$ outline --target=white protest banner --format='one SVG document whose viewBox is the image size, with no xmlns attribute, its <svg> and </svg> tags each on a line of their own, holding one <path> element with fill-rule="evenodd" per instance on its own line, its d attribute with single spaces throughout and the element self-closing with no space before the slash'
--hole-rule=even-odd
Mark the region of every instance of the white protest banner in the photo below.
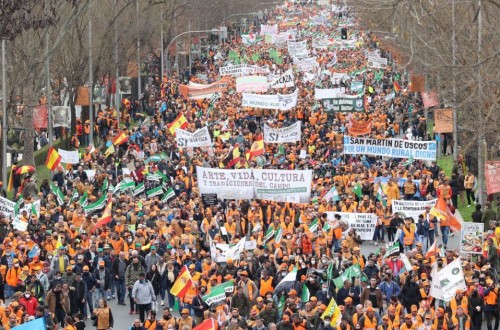
<svg viewBox="0 0 500 330">
<path fill-rule="evenodd" d="M 37 215 L 39 215 L 40 214 L 41 204 L 40 200 L 37 200 L 31 203 L 25 203 L 23 207 L 19 210 L 19 212 L 21 215 L 23 211 L 26 211 L 28 215 L 29 214 L 33 214 L 33 209 L 35 210 Z"/>
<path fill-rule="evenodd" d="M 185 130 L 179 129 L 176 130 L 176 134 L 175 139 L 179 148 L 186 147 L 201 147 L 212 146 L 211 138 L 207 126 L 199 129 L 192 133 Z"/>
<path fill-rule="evenodd" d="M 220 76 L 233 75 L 239 75 L 244 73 L 247 66 L 246 64 L 239 64 L 237 65 L 230 65 L 222 67 L 219 68 L 219 74 Z"/>
<path fill-rule="evenodd" d="M 372 240 L 374 234 L 377 221 L 377 217 L 375 214 L 367 213 L 359 213 L 337 212 L 326 212 L 328 221 L 330 226 L 334 225 L 333 224 L 335 214 L 339 214 L 341 216 L 341 220 L 346 222 L 349 226 L 346 232 L 351 228 L 355 228 L 357 233 L 362 240 Z"/>
<path fill-rule="evenodd" d="M 69 106 L 53 106 L 52 109 L 52 115 L 53 127 L 71 127 L 71 110 Z"/>
<path fill-rule="evenodd" d="M 461 236 L 460 253 L 473 254 L 482 254 L 483 250 L 482 248 L 483 244 L 484 223 L 464 222 L 463 221 L 461 231 Z"/>
<path fill-rule="evenodd" d="M 261 27 L 260 34 L 263 35 L 267 34 L 272 35 L 277 35 L 278 33 L 278 24 L 270 25 L 266 25 L 262 24 Z"/>
<path fill-rule="evenodd" d="M 301 121 L 297 121 L 297 122 L 287 127 L 279 128 L 273 128 L 265 124 L 264 125 L 264 143 L 293 143 L 301 140 Z"/>
<path fill-rule="evenodd" d="M 463 291 L 467 289 L 465 281 L 465 277 L 462 269 L 460 256 L 442 269 L 438 273 L 438 281 L 441 290 L 443 294 L 443 301 L 450 301 L 454 297 L 457 290 L 461 290 Z M 433 277 L 433 281 L 435 280 Z"/>
<path fill-rule="evenodd" d="M 267 78 L 264 76 L 245 76 L 236 78 L 236 90 L 238 93 L 245 92 L 267 92 L 268 86 Z"/>
<path fill-rule="evenodd" d="M 58 152 L 61 157 L 61 161 L 62 163 L 71 164 L 75 164 L 79 163 L 79 155 L 78 151 L 68 151 L 61 149 L 59 149 Z"/>
<path fill-rule="evenodd" d="M 311 191 L 312 174 L 312 170 L 290 170 L 254 169 L 234 170 L 220 169 L 197 167 L 198 186 L 201 194 L 217 194 L 217 197 L 223 199 L 261 199 L 285 202 L 308 203 Z"/>
<path fill-rule="evenodd" d="M 257 248 L 257 242 L 256 240 L 252 240 L 250 241 L 246 241 L 245 244 L 245 250 L 253 250 Z"/>
<path fill-rule="evenodd" d="M 309 203 L 311 191 L 312 174 L 312 170 L 284 170 L 262 169 L 253 169 L 254 185 L 254 198 L 282 202 Z"/>
<path fill-rule="evenodd" d="M 441 289 L 439 278 L 438 266 L 437 262 L 434 262 L 432 266 L 431 274 L 431 278 L 433 279 L 430 283 L 431 285 L 429 295 L 430 296 L 434 297 L 435 299 L 444 300 L 443 293 Z"/>
<path fill-rule="evenodd" d="M 299 58 L 294 58 L 294 64 L 303 72 L 307 72 L 312 71 L 319 66 L 318 65 L 318 64 L 315 57 L 308 57 L 310 58 L 297 59 Z"/>
<path fill-rule="evenodd" d="M 386 58 L 376 57 L 368 57 L 367 67 L 370 68 L 374 68 L 381 69 L 387 67 L 387 60 Z"/>
<path fill-rule="evenodd" d="M 278 95 L 263 95 L 247 93 L 243 93 L 242 102 L 242 107 L 247 107 L 267 109 L 272 109 L 276 110 L 280 107 Z"/>
<path fill-rule="evenodd" d="M 269 86 L 272 88 L 277 89 L 293 87 L 295 86 L 293 71 L 292 69 L 289 69 L 280 76 L 273 79 Z"/>
<path fill-rule="evenodd" d="M 296 106 L 298 97 L 298 90 L 296 90 L 291 94 L 286 94 L 264 95 L 247 93 L 243 93 L 242 102 L 242 107 L 249 107 L 267 109 L 282 110 L 284 111 L 289 110 Z"/>
<path fill-rule="evenodd" d="M 345 87 L 340 87 L 342 88 L 337 88 L 325 89 L 315 88 L 315 93 L 314 98 L 317 100 L 327 99 L 336 98 L 345 93 Z"/>
<path fill-rule="evenodd" d="M 278 94 L 279 104 L 279 110 L 285 111 L 289 110 L 293 108 L 297 105 L 298 95 L 298 89 L 297 89 L 291 94 Z"/>
<path fill-rule="evenodd" d="M 312 43 L 312 48 L 317 49 L 327 49 L 329 44 L 330 44 L 328 40 L 329 39 L 321 38 L 313 38 Z"/>
<path fill-rule="evenodd" d="M 426 201 L 421 201 L 399 200 L 392 200 L 392 214 L 399 213 L 401 218 L 409 217 L 413 218 L 417 223 L 419 215 L 425 212 L 426 207 L 432 208 L 436 203 L 437 199 Z"/>
<path fill-rule="evenodd" d="M 294 57 L 299 59 L 307 57 L 309 54 L 307 47 L 307 42 L 308 41 L 305 40 L 301 41 L 288 41 L 288 51 L 291 57 Z"/>
<path fill-rule="evenodd" d="M 436 161 L 436 141 L 412 141 L 400 139 L 375 139 L 344 136 L 344 154 L 359 154 L 381 156 L 397 158 L 409 158 Z"/>
<path fill-rule="evenodd" d="M 252 199 L 254 195 L 253 188 L 253 179 L 252 170 L 248 169 L 238 170 L 234 170 L 198 167 L 196 169 L 199 189 L 201 194 L 217 194 L 217 197 L 221 199 Z"/>
<path fill-rule="evenodd" d="M 3 212 L 6 217 L 8 218 L 14 216 L 14 208 L 16 203 L 6 198 L 2 197 L 0 197 L 0 212 Z"/>
<path fill-rule="evenodd" d="M 408 271 L 412 270 L 412 267 L 411 263 L 406 255 L 402 253 L 400 253 L 400 258 L 403 263 L 403 264 L 407 271 Z"/>
<path fill-rule="evenodd" d="M 248 65 L 243 69 L 243 73 L 247 75 L 264 74 L 269 74 L 270 70 L 268 66 L 267 65 L 263 66 L 253 65 Z"/>
</svg>

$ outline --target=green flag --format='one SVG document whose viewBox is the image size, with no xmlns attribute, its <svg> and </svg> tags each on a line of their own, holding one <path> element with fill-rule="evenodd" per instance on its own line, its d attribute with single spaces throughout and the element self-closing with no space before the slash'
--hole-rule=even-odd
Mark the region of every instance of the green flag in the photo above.
<svg viewBox="0 0 500 330">
<path fill-rule="evenodd" d="M 302 291 L 301 300 L 303 303 L 308 302 L 309 302 L 310 298 L 310 293 L 308 288 L 304 283 L 302 287 Z"/>
<path fill-rule="evenodd" d="M 70 204 L 77 200 L 79 196 L 78 190 L 75 188 L 74 187 L 73 192 L 70 199 Z"/>
<path fill-rule="evenodd" d="M 280 298 L 278 305 L 278 313 L 280 320 L 283 314 L 285 304 L 286 300 L 285 294 L 283 293 Z"/>
<path fill-rule="evenodd" d="M 353 191 L 356 195 L 357 196 L 361 199 L 362 197 L 362 189 L 361 184 L 357 183 L 356 183 L 353 189 Z"/>
<path fill-rule="evenodd" d="M 174 189 L 171 186 L 165 193 L 162 197 L 161 200 L 162 202 L 166 202 L 170 199 L 176 196 Z"/>
<path fill-rule="evenodd" d="M 54 194 L 56 197 L 58 205 L 63 205 L 64 203 L 64 196 L 62 192 L 54 183 L 55 182 L 50 182 L 50 189 Z"/>
<path fill-rule="evenodd" d="M 273 227 L 271 226 L 269 226 L 266 233 L 264 237 L 264 243 L 265 243 L 274 237 L 274 233 L 275 231 Z"/>
<path fill-rule="evenodd" d="M 380 185 L 379 186 L 377 192 L 377 200 L 379 200 L 383 205 L 385 208 L 387 205 L 387 201 L 384 197 L 384 194 L 382 189 Z"/>
<path fill-rule="evenodd" d="M 256 62 L 260 60 L 260 53 L 256 53 L 252 55 L 252 61 Z"/>
<path fill-rule="evenodd" d="M 400 247 L 399 242 L 394 243 L 392 246 L 387 249 L 387 251 L 383 257 L 386 258 L 390 257 L 392 255 L 401 253 L 400 252 Z"/>
<path fill-rule="evenodd" d="M 361 270 L 360 266 L 356 264 L 356 265 L 351 266 L 344 271 L 341 275 L 333 280 L 334 283 L 337 289 L 343 286 L 345 281 L 347 280 L 351 280 L 353 276 L 354 277 L 359 277 L 361 274 Z"/>
<path fill-rule="evenodd" d="M 333 278 L 333 262 L 331 262 L 328 267 L 327 270 L 327 279 L 330 280 Z"/>
<path fill-rule="evenodd" d="M 160 177 L 164 182 L 168 182 L 169 180 L 169 178 L 160 171 L 158 169 L 154 174 Z"/>
<path fill-rule="evenodd" d="M 275 232 L 274 239 L 276 243 L 280 243 L 280 242 L 282 238 L 282 227 L 280 226 Z"/>
<path fill-rule="evenodd" d="M 163 190 L 161 186 L 157 186 L 157 187 L 151 189 L 146 192 L 147 198 L 152 198 L 156 196 L 161 195 L 163 192 Z"/>
<path fill-rule="evenodd" d="M 79 200 L 79 202 L 80 206 L 84 207 L 85 206 L 88 204 L 88 194 L 86 190 L 83 195 Z"/>
<path fill-rule="evenodd" d="M 102 209 L 106 206 L 107 200 L 107 195 L 105 194 L 103 194 L 99 200 L 91 204 L 89 204 L 83 207 L 85 214 L 90 214 L 96 211 L 98 211 Z"/>
<path fill-rule="evenodd" d="M 136 196 L 143 193 L 145 191 L 145 187 L 144 182 L 136 186 L 133 192 L 133 195 Z"/>
<path fill-rule="evenodd" d="M 103 182 L 101 189 L 102 192 L 104 193 L 108 191 L 109 187 L 109 182 L 107 176 Z"/>
<path fill-rule="evenodd" d="M 316 217 L 313 222 L 309 225 L 309 229 L 311 233 L 315 233 L 317 231 L 319 224 L 318 220 Z"/>
<path fill-rule="evenodd" d="M 226 293 L 232 293 L 234 290 L 234 283 L 231 279 L 231 281 L 225 282 L 212 288 L 211 287 L 210 293 L 203 296 L 202 299 L 209 306 L 215 303 L 217 303 L 226 299 Z"/>
</svg>

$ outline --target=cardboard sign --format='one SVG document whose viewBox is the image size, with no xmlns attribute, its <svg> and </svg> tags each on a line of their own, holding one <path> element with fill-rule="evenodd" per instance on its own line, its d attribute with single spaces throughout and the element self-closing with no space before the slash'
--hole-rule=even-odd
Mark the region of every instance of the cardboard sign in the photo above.
<svg viewBox="0 0 500 330">
<path fill-rule="evenodd" d="M 435 122 L 434 127 L 434 131 L 437 133 L 448 133 L 453 132 L 453 109 L 449 108 L 450 109 L 436 109 L 434 112 L 434 118 Z"/>
</svg>

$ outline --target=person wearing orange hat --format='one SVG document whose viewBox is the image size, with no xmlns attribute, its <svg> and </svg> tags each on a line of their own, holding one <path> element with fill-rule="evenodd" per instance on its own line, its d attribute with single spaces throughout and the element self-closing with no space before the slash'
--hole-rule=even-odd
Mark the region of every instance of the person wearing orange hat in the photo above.
<svg viewBox="0 0 500 330">
<path fill-rule="evenodd" d="M 450 314 L 455 315 L 456 313 L 457 307 L 461 306 L 463 307 L 463 311 L 467 314 L 469 314 L 469 308 L 470 306 L 468 298 L 465 294 L 464 296 L 464 291 L 460 289 L 457 289 L 455 295 L 449 302 L 450 309 L 452 313 Z"/>
<path fill-rule="evenodd" d="M 499 294 L 499 289 L 495 285 L 494 281 L 491 279 L 486 279 L 486 286 L 483 291 L 484 301 L 484 316 L 486 317 L 487 325 L 488 329 L 492 329 L 492 321 L 495 317 L 495 329 L 497 329 L 499 325 L 499 318 L 498 313 L 496 307 L 497 301 Z"/>
<path fill-rule="evenodd" d="M 244 271 L 239 272 L 240 280 L 237 284 L 242 287 L 245 295 L 246 296 L 251 300 L 249 301 L 255 301 L 256 297 L 259 295 L 259 291 L 256 284 L 251 280 L 248 277 L 248 273 L 245 269 Z"/>
<path fill-rule="evenodd" d="M 375 316 L 375 311 L 373 307 L 369 305 L 366 309 L 366 310 L 364 315 L 360 316 L 356 323 L 360 324 L 361 325 L 361 329 L 376 329 L 377 327 L 378 321 L 376 317 Z"/>
<path fill-rule="evenodd" d="M 450 321 L 445 312 L 444 308 L 440 307 L 436 309 L 436 311 L 435 318 L 433 322 L 434 329 L 446 329 L 448 328 L 448 324 Z"/>
<path fill-rule="evenodd" d="M 19 260 L 17 259 L 13 259 L 12 262 L 12 267 L 10 267 L 7 271 L 5 278 L 5 297 L 6 299 L 10 299 L 15 292 L 18 284 L 18 280 L 22 270 L 19 264 Z"/>
<path fill-rule="evenodd" d="M 404 318 L 404 323 L 401 325 L 400 330 L 415 330 L 417 325 L 413 323 L 412 319 L 412 315 L 410 314 L 406 314 Z"/>
<path fill-rule="evenodd" d="M 471 319 L 469 315 L 468 316 L 462 306 L 458 306 L 455 314 L 451 316 L 451 321 L 455 326 L 458 329 L 462 329 L 460 326 L 462 323 L 464 329 L 471 329 Z"/>
</svg>

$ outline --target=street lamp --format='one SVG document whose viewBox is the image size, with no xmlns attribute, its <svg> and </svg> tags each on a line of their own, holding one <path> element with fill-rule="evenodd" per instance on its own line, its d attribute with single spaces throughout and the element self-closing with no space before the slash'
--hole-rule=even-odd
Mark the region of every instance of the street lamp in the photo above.
<svg viewBox="0 0 500 330">
<path fill-rule="evenodd" d="M 173 43 L 175 41 L 180 37 L 187 34 L 207 33 L 212 32 L 218 32 L 222 33 L 224 31 L 222 30 L 213 29 L 211 30 L 206 30 L 190 31 L 186 31 L 179 34 L 172 39 L 168 45 L 166 49 L 166 57 L 167 73 L 169 73 L 170 72 L 169 67 L 169 49 L 170 47 Z"/>
</svg>

